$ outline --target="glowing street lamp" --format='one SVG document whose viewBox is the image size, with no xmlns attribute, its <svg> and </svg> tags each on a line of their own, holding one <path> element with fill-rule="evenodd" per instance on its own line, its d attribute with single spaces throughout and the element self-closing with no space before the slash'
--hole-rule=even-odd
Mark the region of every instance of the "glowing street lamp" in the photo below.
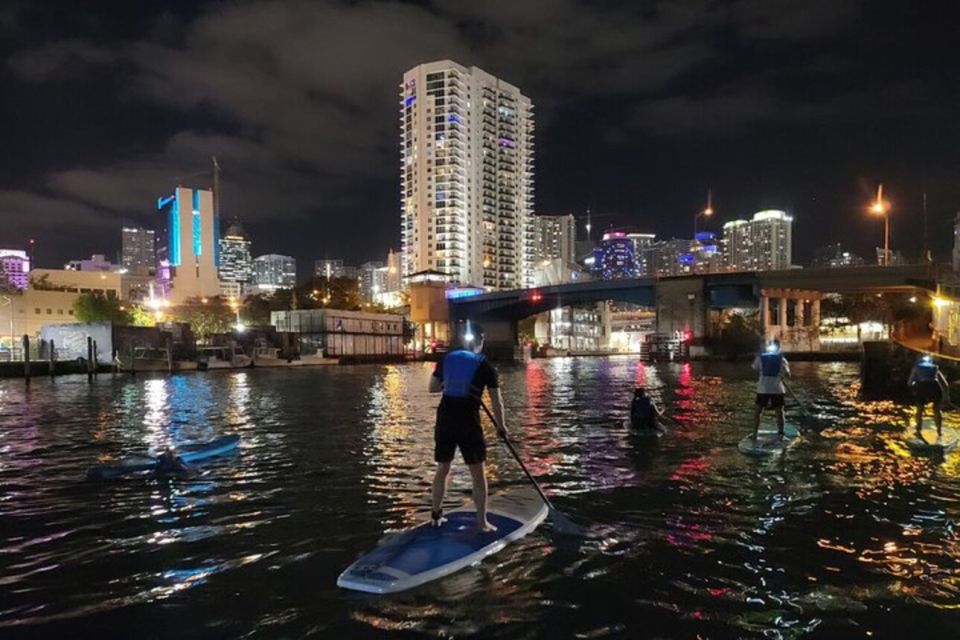
<svg viewBox="0 0 960 640">
<path fill-rule="evenodd" d="M 697 229 L 697 222 L 700 217 L 708 218 L 712 216 L 714 212 L 712 205 L 712 189 L 708 188 L 706 205 L 704 209 L 696 214 L 694 218 L 694 239 L 696 239 Z"/>
<path fill-rule="evenodd" d="M 890 208 L 889 203 L 883 200 L 883 186 L 881 182 L 878 186 L 876 198 L 869 209 L 872 214 L 884 217 L 884 241 L 883 266 L 889 266 L 889 260 L 890 256 L 889 249 L 889 212 Z"/>
</svg>

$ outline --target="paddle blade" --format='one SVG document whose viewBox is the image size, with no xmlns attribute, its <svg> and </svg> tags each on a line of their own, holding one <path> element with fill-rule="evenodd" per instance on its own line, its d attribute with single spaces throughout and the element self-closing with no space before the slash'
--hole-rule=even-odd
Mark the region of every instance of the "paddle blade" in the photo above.
<svg viewBox="0 0 960 640">
<path fill-rule="evenodd" d="M 551 509 L 550 513 L 552 526 L 555 531 L 560 534 L 566 536 L 587 537 L 587 532 L 581 527 L 555 509 Z"/>
</svg>

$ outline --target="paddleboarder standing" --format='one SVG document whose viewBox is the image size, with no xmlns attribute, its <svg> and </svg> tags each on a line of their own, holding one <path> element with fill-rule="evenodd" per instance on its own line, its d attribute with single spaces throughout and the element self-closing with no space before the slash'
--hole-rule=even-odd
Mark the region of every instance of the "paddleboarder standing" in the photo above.
<svg viewBox="0 0 960 640">
<path fill-rule="evenodd" d="M 784 399 L 786 390 L 783 381 L 783 377 L 790 377 L 790 371 L 789 364 L 780 351 L 780 342 L 777 338 L 769 343 L 764 351 L 755 358 L 752 366 L 753 370 L 759 372 L 759 377 L 755 402 L 753 439 L 758 437 L 761 415 L 764 408 L 771 408 L 775 411 L 778 437 L 782 439 L 784 435 Z"/>
<path fill-rule="evenodd" d="M 942 419 L 941 404 L 945 399 L 949 401 L 949 387 L 946 379 L 930 354 L 923 354 L 917 361 L 911 371 L 908 380 L 908 384 L 911 388 L 916 400 L 916 434 L 922 441 L 922 423 L 924 410 L 926 403 L 932 403 L 934 419 L 938 436 L 942 438 Z"/>
<path fill-rule="evenodd" d="M 485 472 L 486 446 L 479 413 L 484 388 L 489 392 L 498 435 L 505 438 L 507 434 L 497 372 L 482 354 L 484 336 L 480 325 L 468 323 L 461 337 L 461 347 L 451 351 L 437 364 L 430 381 L 430 392 L 443 394 L 438 408 L 435 429 L 435 460 L 437 464 L 432 490 L 432 520 L 435 527 L 444 523 L 442 505 L 451 464 L 458 448 L 471 473 L 478 528 L 483 532 L 497 529 L 486 520 L 487 484 Z"/>
</svg>

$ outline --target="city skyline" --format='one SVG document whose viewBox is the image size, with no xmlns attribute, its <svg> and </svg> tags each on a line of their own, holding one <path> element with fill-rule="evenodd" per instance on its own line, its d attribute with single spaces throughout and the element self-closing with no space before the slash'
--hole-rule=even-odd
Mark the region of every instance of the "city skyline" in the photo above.
<svg viewBox="0 0 960 640">
<path fill-rule="evenodd" d="M 0 245 L 16 247 L 55 224 L 71 231 L 42 239 L 35 248 L 37 264 L 58 264 L 93 251 L 115 256 L 119 241 L 105 233 L 121 223 L 145 225 L 149 221 L 151 195 L 173 182 L 209 187 L 208 157 L 216 154 L 224 167 L 222 214 L 241 217 L 262 252 L 290 253 L 304 265 L 324 255 L 337 255 L 354 264 L 381 258 L 386 248 L 399 248 L 396 160 L 396 86 L 405 68 L 444 57 L 475 65 L 520 88 L 538 105 L 537 212 L 596 212 L 595 228 L 626 226 L 684 238 L 709 186 L 717 213 L 703 228 L 719 233 L 721 223 L 767 207 L 785 209 L 797 220 L 797 262 L 808 263 L 824 234 L 867 256 L 882 239 L 882 225 L 865 210 L 876 184 L 883 181 L 891 204 L 892 246 L 911 256 L 920 253 L 922 193 L 928 193 L 928 240 L 941 259 L 949 253 L 947 233 L 960 199 L 952 153 L 950 108 L 958 86 L 946 60 L 951 9 L 869 11 L 866 3 L 846 1 L 802 11 L 789 3 L 692 4 L 685 10 L 642 11 L 625 4 L 548 3 L 514 7 L 494 3 L 473 8 L 409 3 L 306 7 L 295 22 L 305 35 L 278 33 L 262 40 L 239 28 L 265 17 L 289 17 L 295 3 L 177 6 L 143 11 L 123 9 L 79 23 L 51 8 L 14 3 L 0 15 L 9 61 L 1 70 L 7 90 L 0 103 L 20 124 L 0 174 L 0 211 L 10 222 L 0 234 Z M 351 60 L 355 74 L 334 63 L 306 70 L 287 59 L 288 48 L 329 41 Z M 221 64 L 208 57 L 242 45 L 279 60 L 281 72 L 270 76 L 246 60 Z M 204 65 L 235 82 L 217 94 L 193 79 Z M 264 85 L 287 100 L 256 111 L 253 99 Z M 558 45 L 572 38 L 584 43 L 575 57 Z M 126 74 L 132 74 L 129 92 L 111 90 Z M 353 233 L 357 218 L 370 230 L 360 242 Z"/>
</svg>

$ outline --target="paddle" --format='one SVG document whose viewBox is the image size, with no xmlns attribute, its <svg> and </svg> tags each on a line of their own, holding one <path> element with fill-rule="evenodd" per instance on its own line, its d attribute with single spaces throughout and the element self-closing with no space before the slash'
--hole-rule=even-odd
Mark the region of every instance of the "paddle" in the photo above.
<svg viewBox="0 0 960 640">
<path fill-rule="evenodd" d="M 529 471 L 510 440 L 506 435 L 501 435 L 501 438 L 508 448 L 510 452 L 534 487 L 548 508 L 555 531 L 564 535 L 579 536 L 585 536 L 584 530 L 573 522 L 554 507 L 536 480 Z M 486 404 L 481 399 L 480 404 L 489 419 L 497 426 L 497 421 Z"/>
</svg>

